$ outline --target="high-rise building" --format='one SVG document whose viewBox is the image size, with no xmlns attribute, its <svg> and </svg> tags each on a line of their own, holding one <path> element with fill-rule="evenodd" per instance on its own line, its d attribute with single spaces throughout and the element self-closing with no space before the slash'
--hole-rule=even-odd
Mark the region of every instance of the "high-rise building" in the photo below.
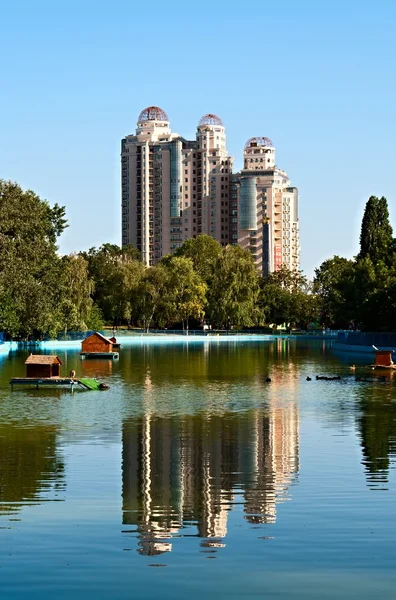
<svg viewBox="0 0 396 600">
<path fill-rule="evenodd" d="M 265 274 L 280 269 L 282 265 L 292 270 L 299 270 L 299 252 L 298 189 L 292 186 L 286 173 L 275 165 L 275 147 L 268 137 L 253 137 L 246 142 L 244 150 L 244 168 L 232 177 L 231 206 L 238 211 L 239 218 L 238 237 L 232 232 L 231 241 L 240 245 L 251 252 L 258 268 Z"/>
<path fill-rule="evenodd" d="M 143 110 L 139 116 L 135 134 L 126 136 L 121 145 L 122 177 L 122 245 L 130 244 L 138 248 L 146 265 L 152 265 L 182 245 L 185 240 L 203 233 L 209 235 L 222 244 L 239 244 L 250 251 L 258 268 L 265 274 L 278 269 L 283 265 L 292 270 L 299 270 L 298 190 L 291 185 L 286 173 L 275 165 L 275 149 L 268 137 L 249 138 L 244 150 L 244 167 L 239 173 L 232 175 L 233 160 L 227 153 L 225 128 L 220 118 L 212 114 L 205 114 L 198 123 L 195 140 L 187 140 L 178 134 L 171 132 L 168 116 L 160 107 L 152 106 Z"/>
<path fill-rule="evenodd" d="M 162 109 L 152 106 L 143 110 L 139 116 L 135 135 L 126 136 L 122 141 L 121 151 L 122 169 L 122 245 L 131 244 L 139 249 L 146 265 L 153 265 L 165 255 L 172 252 L 188 239 L 202 233 L 210 235 L 222 244 L 229 244 L 229 192 L 232 169 L 232 159 L 227 155 L 225 129 L 221 119 L 211 114 L 204 115 L 199 122 L 195 140 L 190 141 L 171 131 L 168 117 Z"/>
</svg>

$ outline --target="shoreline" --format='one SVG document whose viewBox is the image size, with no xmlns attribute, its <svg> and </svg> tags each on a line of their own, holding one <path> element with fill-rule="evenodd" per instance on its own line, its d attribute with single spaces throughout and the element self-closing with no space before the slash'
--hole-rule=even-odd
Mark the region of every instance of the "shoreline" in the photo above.
<svg viewBox="0 0 396 600">
<path fill-rule="evenodd" d="M 226 343 L 233 343 L 253 341 L 270 342 L 282 340 L 334 341 L 336 337 L 328 334 L 320 335 L 306 334 L 308 335 L 264 334 L 203 334 L 205 335 L 186 334 L 182 332 L 180 334 L 154 333 L 145 333 L 125 335 L 117 335 L 117 342 L 123 345 L 135 345 L 147 343 Z M 79 348 L 84 338 L 76 340 L 51 340 L 31 342 L 21 342 L 13 341 L 0 344 L 0 353 L 6 354 L 10 351 L 21 350 L 25 349 L 28 350 L 54 348 Z"/>
</svg>

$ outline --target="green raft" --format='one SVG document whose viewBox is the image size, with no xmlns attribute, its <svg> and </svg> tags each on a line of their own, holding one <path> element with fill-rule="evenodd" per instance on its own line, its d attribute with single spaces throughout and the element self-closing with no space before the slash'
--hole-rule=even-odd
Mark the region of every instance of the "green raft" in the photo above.
<svg viewBox="0 0 396 600">
<path fill-rule="evenodd" d="M 104 387 L 104 384 L 101 384 L 100 382 L 93 378 L 81 378 L 78 380 L 81 385 L 87 389 L 92 390 L 97 390 L 108 389 L 108 386 Z"/>
</svg>

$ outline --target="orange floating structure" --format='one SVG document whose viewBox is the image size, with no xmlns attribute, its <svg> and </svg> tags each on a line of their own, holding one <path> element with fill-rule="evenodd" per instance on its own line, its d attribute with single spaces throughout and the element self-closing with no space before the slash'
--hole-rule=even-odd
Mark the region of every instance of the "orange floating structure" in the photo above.
<svg viewBox="0 0 396 600">
<path fill-rule="evenodd" d="M 113 345 L 112 341 L 104 336 L 98 332 L 96 332 L 83 340 L 82 345 L 82 350 L 80 356 L 84 358 L 107 358 L 111 359 L 118 358 L 119 354 L 113 350 Z"/>
<path fill-rule="evenodd" d="M 375 363 L 372 365 L 370 365 L 372 369 L 379 369 L 377 370 L 385 369 L 394 370 L 396 367 L 392 359 L 393 350 L 380 350 L 374 347 L 375 357 Z"/>
</svg>

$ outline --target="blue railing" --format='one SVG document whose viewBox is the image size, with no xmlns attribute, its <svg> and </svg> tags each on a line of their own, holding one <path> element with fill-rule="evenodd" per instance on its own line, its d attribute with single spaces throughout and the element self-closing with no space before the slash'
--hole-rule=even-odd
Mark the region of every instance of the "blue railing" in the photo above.
<svg viewBox="0 0 396 600">
<path fill-rule="evenodd" d="M 385 333 L 375 332 L 340 331 L 338 334 L 338 342 L 346 345 L 365 346 L 370 346 L 374 345 L 379 348 L 384 347 L 396 347 L 396 333 L 392 332 Z"/>
</svg>

